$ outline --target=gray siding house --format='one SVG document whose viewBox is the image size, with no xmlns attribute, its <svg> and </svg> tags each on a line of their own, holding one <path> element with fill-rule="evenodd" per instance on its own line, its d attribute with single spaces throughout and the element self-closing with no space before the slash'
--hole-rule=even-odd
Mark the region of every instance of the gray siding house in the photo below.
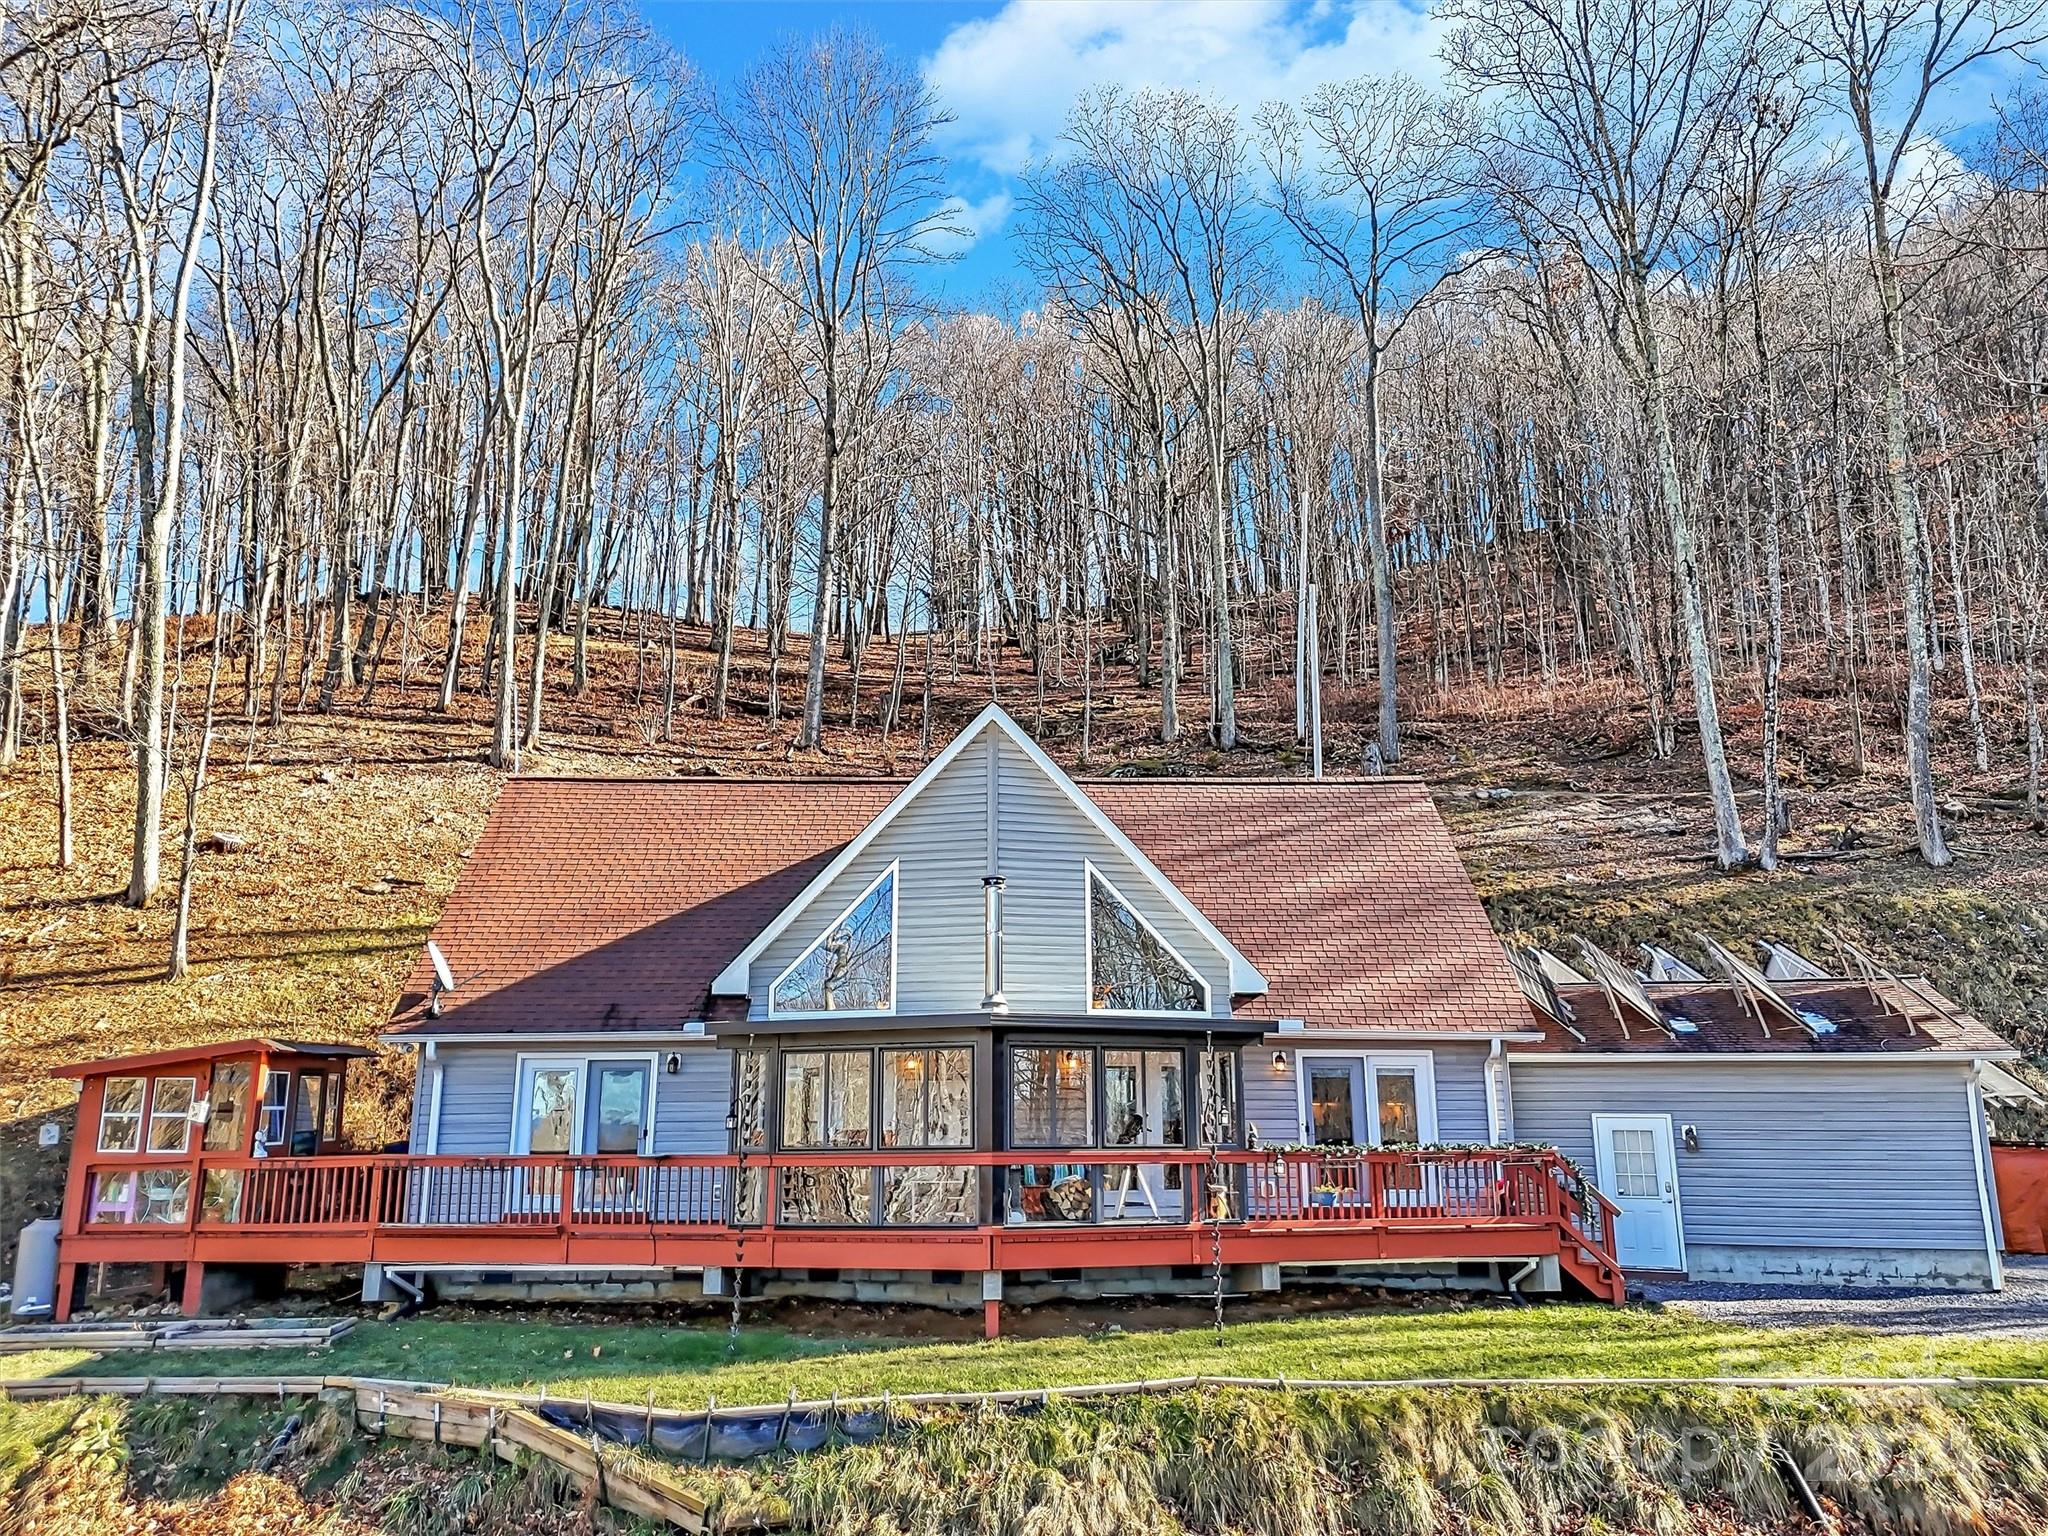
<svg viewBox="0 0 2048 1536">
<path fill-rule="evenodd" d="M 1772 981 L 1738 963 L 1721 980 L 1647 984 L 1611 961 L 1583 972 L 1503 950 L 1420 783 L 1069 778 L 1008 715 L 991 707 L 912 781 L 509 781 L 434 935 L 402 996 L 387 1037 L 417 1056 L 410 1151 L 423 1156 L 612 1158 L 783 1157 L 771 1214 L 783 1228 L 993 1232 L 1197 1221 L 1195 1162 L 1226 1149 L 1239 1159 L 1242 1202 L 1273 1201 L 1245 1153 L 1301 1147 L 1369 1166 L 1377 1149 L 1557 1147 L 1613 1207 L 1612 1253 L 1631 1274 L 1984 1287 L 2002 1283 L 1980 1075 L 2013 1050 L 1917 980 L 1879 976 Z M 1440 1249 L 1303 1261 L 1299 1267 L 1499 1286 L 1523 1253 L 1445 1239 Z M 1426 1157 L 1372 1199 L 1442 1213 L 1450 1175 Z M 1124 1289 L 1187 1283 L 1160 1245 L 1132 1253 Z M 839 1294 L 886 1294 L 819 1261 L 777 1283 Z M 1330 1174 L 1299 1193 L 1309 1217 L 1369 1198 Z M 940 1257 L 884 1277 L 920 1298 L 957 1282 Z M 689 1187 L 758 1220 L 763 1188 L 742 1172 L 730 1196 Z M 1081 1267 L 1044 1263 L 1012 1285 L 1079 1286 Z M 1560 1288 L 1572 1267 L 1529 1251 L 1526 1282 Z M 827 1165 L 833 1151 L 867 1158 L 857 1177 Z M 1089 1287 L 1119 1288 L 1095 1263 Z"/>
</svg>

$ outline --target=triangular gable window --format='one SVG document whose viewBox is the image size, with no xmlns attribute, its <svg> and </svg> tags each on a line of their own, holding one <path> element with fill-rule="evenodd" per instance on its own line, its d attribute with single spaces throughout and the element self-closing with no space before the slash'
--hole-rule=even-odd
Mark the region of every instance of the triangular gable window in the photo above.
<svg viewBox="0 0 2048 1536">
<path fill-rule="evenodd" d="M 897 865 L 892 863 L 776 981 L 771 994 L 771 1012 L 780 1015 L 891 1011 L 894 1001 L 895 965 L 895 897 Z"/>
<path fill-rule="evenodd" d="M 1199 1012 L 1208 1010 L 1207 985 L 1091 864 L 1087 865 L 1090 986 L 1089 999 L 1091 1009 L 1126 1012 Z"/>
</svg>

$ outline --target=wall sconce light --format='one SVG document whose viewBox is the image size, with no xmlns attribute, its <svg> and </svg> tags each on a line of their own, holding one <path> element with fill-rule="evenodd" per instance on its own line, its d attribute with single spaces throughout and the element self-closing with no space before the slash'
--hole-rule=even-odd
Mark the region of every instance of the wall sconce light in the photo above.
<svg viewBox="0 0 2048 1536">
<path fill-rule="evenodd" d="M 1697 1153 L 1700 1148 L 1700 1139 L 1697 1125 L 1687 1124 L 1681 1128 L 1681 1139 L 1685 1150 L 1689 1153 Z"/>
<path fill-rule="evenodd" d="M 680 1069 L 680 1054 L 675 1052 L 669 1052 L 666 1058 L 664 1068 L 666 1074 L 670 1076 L 678 1076 Z"/>
<path fill-rule="evenodd" d="M 1276 1073 L 1285 1074 L 1289 1068 L 1289 1064 L 1287 1054 L 1284 1050 L 1276 1049 L 1272 1055 L 1273 1068 Z"/>
</svg>

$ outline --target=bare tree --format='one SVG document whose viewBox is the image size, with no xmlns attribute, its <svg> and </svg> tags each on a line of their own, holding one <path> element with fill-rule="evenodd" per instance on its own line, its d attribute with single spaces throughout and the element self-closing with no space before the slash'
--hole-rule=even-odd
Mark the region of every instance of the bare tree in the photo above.
<svg viewBox="0 0 2048 1536">
<path fill-rule="evenodd" d="M 1414 306 L 1475 259 L 1470 246 L 1482 227 L 1485 204 L 1477 192 L 1473 124 L 1406 76 L 1394 75 L 1327 84 L 1313 92 L 1299 112 L 1286 102 L 1268 103 L 1259 118 L 1278 211 L 1315 260 L 1344 285 L 1359 316 L 1362 338 L 1362 413 L 1366 447 L 1363 488 L 1378 626 L 1379 752 L 1389 764 L 1400 759 L 1398 712 L 1399 628 L 1386 518 L 1384 429 L 1381 408 L 1382 370 Z"/>
<path fill-rule="evenodd" d="M 119 51 L 131 41 L 106 38 L 109 155 L 130 240 L 136 346 L 131 426 L 135 436 L 140 535 L 135 618 L 140 668 L 135 833 L 127 901 L 146 906 L 159 885 L 164 758 L 165 629 L 169 614 L 167 557 L 171 523 L 180 506 L 187 404 L 187 342 L 191 290 L 204 246 L 213 197 L 221 109 L 227 73 L 248 0 L 209 0 L 180 19 L 203 77 L 202 100 L 196 111 L 197 162 L 183 206 L 187 212 L 175 245 L 166 250 L 156 208 L 145 196 L 126 126 L 134 111 Z M 155 289 L 161 260 L 176 252 L 165 335 L 163 432 L 159 443 L 154 427 L 156 408 L 149 351 L 154 344 Z"/>
<path fill-rule="evenodd" d="M 1671 421 L 1670 378 L 1655 290 L 1675 279 L 1695 220 L 1706 166 L 1723 139 L 1741 122 L 1754 68 L 1758 15 L 1681 0 L 1457 0 L 1450 56 L 1458 78 L 1490 97 L 1496 181 L 1545 235 L 1569 250 L 1584 272 L 1616 355 L 1630 376 L 1650 439 L 1656 490 L 1667 522 L 1720 865 L 1741 865 L 1748 855 L 1721 728 L 1700 551 Z"/>
<path fill-rule="evenodd" d="M 759 202 L 766 224 L 789 243 L 789 266 L 776 270 L 785 297 L 801 318 L 802 381 L 818 420 L 820 463 L 818 530 L 808 672 L 798 746 L 814 750 L 821 742 L 825 667 L 839 554 L 843 459 L 857 440 L 883 382 L 881 337 L 889 284 L 906 265 L 929 255 L 928 239 L 946 226 L 940 201 L 942 166 L 931 140 L 948 119 L 916 75 L 864 34 L 835 29 L 811 40 L 780 44 L 714 107 L 717 164 Z"/>
<path fill-rule="evenodd" d="M 1882 331 L 1883 494 L 1888 502 L 1899 550 L 1907 672 L 1905 747 L 1916 834 L 1923 859 L 1936 868 L 1953 862 L 1940 822 L 1933 777 L 1931 656 L 1928 629 L 1927 563 L 1907 406 L 1912 367 L 1906 332 L 1908 297 L 1900 274 L 1899 253 L 1926 209 L 1910 205 L 1916 191 L 1924 200 L 1929 189 L 1909 186 L 1937 93 L 1964 71 L 1993 56 L 2022 55 L 2048 40 L 2048 4 L 2029 0 L 1815 0 L 1792 29 L 1797 41 L 1823 63 L 1829 89 L 1847 112 L 1867 194 L 1869 255 Z"/>
</svg>

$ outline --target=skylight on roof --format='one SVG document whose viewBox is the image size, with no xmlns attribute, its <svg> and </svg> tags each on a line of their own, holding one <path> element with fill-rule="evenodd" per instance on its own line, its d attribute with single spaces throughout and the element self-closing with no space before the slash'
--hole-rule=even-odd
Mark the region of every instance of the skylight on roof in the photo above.
<svg viewBox="0 0 2048 1536">
<path fill-rule="evenodd" d="M 1816 1036 L 1830 1035 L 1836 1032 L 1838 1027 L 1836 1023 L 1821 1013 L 1806 1009 L 1799 1009 L 1799 1016 L 1803 1024 Z"/>
</svg>

